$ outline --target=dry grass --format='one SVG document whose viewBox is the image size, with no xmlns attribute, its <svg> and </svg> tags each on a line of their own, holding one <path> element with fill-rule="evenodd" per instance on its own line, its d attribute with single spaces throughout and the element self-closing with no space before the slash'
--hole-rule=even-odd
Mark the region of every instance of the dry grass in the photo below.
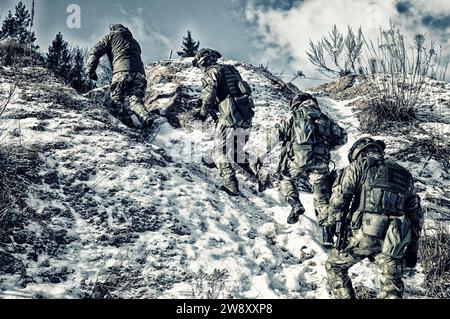
<svg viewBox="0 0 450 319">
<path fill-rule="evenodd" d="M 29 186 L 39 179 L 37 175 L 40 163 L 37 153 L 20 147 L 1 147 L 0 152 L 0 230 L 4 230 L 14 226 L 14 216 L 9 216 L 9 213 L 15 209 L 21 210 L 26 208 L 24 200 L 28 193 Z"/>
<path fill-rule="evenodd" d="M 427 297 L 439 299 L 445 299 L 450 298 L 450 224 L 447 222 L 440 222 L 435 227 L 427 229 L 422 236 L 420 249 L 419 251 L 421 263 L 424 269 L 425 277 L 425 285 Z"/>
<path fill-rule="evenodd" d="M 192 297 L 195 299 L 218 299 L 227 297 L 227 281 L 229 277 L 229 274 L 227 270 L 220 270 L 216 269 L 210 274 L 206 273 L 202 270 L 192 276 L 191 284 L 192 292 Z"/>
</svg>

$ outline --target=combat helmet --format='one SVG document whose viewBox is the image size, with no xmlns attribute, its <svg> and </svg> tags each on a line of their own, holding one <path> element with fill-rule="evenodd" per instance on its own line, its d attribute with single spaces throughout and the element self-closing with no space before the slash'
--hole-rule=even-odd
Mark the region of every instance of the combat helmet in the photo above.
<svg viewBox="0 0 450 319">
<path fill-rule="evenodd" d="M 367 137 L 360 139 L 356 141 L 352 147 L 349 152 L 348 158 L 350 163 L 351 163 L 358 159 L 359 156 L 364 152 L 370 150 L 384 154 L 385 148 L 386 150 L 386 145 L 383 141 L 379 140 L 375 140 L 371 138 Z"/>
<path fill-rule="evenodd" d="M 316 98 L 309 94 L 304 92 L 299 93 L 301 94 L 296 95 L 294 99 L 291 101 L 291 105 L 290 106 L 292 110 L 296 109 L 300 106 L 305 102 L 311 100 L 315 102 L 316 104 L 318 103 Z"/>
<path fill-rule="evenodd" d="M 203 68 L 207 68 L 212 65 L 216 63 L 222 56 L 218 51 L 211 49 L 201 49 L 196 55 L 193 61 L 193 66 L 196 67 Z"/>
<path fill-rule="evenodd" d="M 111 24 L 109 27 L 111 32 L 126 30 L 128 29 L 123 25 L 121 24 Z"/>
</svg>

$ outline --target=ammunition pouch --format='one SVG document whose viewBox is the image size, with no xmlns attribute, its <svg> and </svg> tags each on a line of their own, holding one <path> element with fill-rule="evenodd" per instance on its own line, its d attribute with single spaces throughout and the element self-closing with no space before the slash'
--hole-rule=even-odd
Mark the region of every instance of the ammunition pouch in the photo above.
<svg viewBox="0 0 450 319">
<path fill-rule="evenodd" d="M 301 144 L 293 143 L 290 155 L 291 158 L 295 159 L 297 163 L 317 163 L 316 159 L 326 163 L 330 162 L 331 158 L 330 152 L 326 146 L 319 144 L 315 145 L 307 144 Z"/>
<path fill-rule="evenodd" d="M 389 217 L 384 215 L 368 213 L 363 213 L 361 230 L 365 235 L 373 237 L 382 238 L 385 236 L 389 225 Z"/>
<path fill-rule="evenodd" d="M 397 216 L 402 216 L 404 211 L 405 199 L 405 195 L 400 193 L 395 192 L 385 189 L 377 188 L 372 189 L 365 189 L 361 192 L 360 205 L 358 210 L 366 212 L 377 213 L 381 214 L 386 213 Z"/>
<path fill-rule="evenodd" d="M 395 259 L 399 259 L 404 257 L 408 246 L 411 242 L 411 225 L 408 219 L 402 217 L 392 218 L 386 233 L 384 241 L 382 253 Z"/>
<path fill-rule="evenodd" d="M 233 127 L 241 123 L 251 120 L 255 114 L 253 110 L 254 104 L 252 99 L 248 96 L 244 96 L 236 98 L 229 96 L 223 101 L 219 105 L 220 116 L 219 118 L 220 122 L 224 125 L 228 127 Z"/>
<path fill-rule="evenodd" d="M 235 100 L 237 107 L 238 112 L 241 114 L 242 118 L 244 121 L 248 121 L 252 120 L 255 114 L 254 109 L 254 102 L 250 95 L 243 95 L 245 96 L 235 98 Z"/>
<path fill-rule="evenodd" d="M 253 92 L 252 93 L 252 89 L 248 82 L 242 80 L 238 82 L 238 87 L 243 96 L 251 96 Z"/>
</svg>

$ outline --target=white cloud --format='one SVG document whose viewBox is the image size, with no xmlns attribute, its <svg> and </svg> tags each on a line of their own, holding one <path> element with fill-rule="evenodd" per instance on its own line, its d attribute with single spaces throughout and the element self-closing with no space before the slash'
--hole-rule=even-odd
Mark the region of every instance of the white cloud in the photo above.
<svg viewBox="0 0 450 319">
<path fill-rule="evenodd" d="M 438 31 L 429 29 L 421 23 L 421 18 L 426 14 L 443 16 L 450 14 L 450 1 L 430 0 L 416 0 L 412 2 L 411 12 L 409 16 L 399 14 L 396 7 L 398 0 L 382 0 L 378 1 L 370 0 L 306 0 L 299 3 L 288 11 L 263 8 L 248 4 L 246 11 L 246 19 L 257 26 L 257 33 L 261 36 L 264 43 L 272 48 L 270 54 L 274 54 L 274 46 L 278 48 L 277 55 L 289 55 L 294 59 L 291 63 L 293 69 L 301 69 L 310 75 L 317 74 L 314 68 L 308 60 L 306 53 L 309 47 L 309 40 L 318 41 L 324 35 L 328 33 L 334 24 L 342 31 L 346 31 L 348 26 L 357 29 L 361 26 L 367 39 L 373 39 L 377 37 L 381 28 L 387 28 L 391 21 L 403 31 L 411 36 L 418 32 L 425 33 L 429 36 L 434 36 L 437 41 L 443 40 L 447 42 L 446 47 L 450 49 L 450 43 L 445 30 Z"/>
</svg>

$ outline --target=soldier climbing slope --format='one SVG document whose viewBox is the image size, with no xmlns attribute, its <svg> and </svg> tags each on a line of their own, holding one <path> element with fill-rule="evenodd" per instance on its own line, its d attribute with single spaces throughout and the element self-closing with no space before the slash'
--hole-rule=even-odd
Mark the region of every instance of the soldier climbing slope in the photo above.
<svg viewBox="0 0 450 319">
<path fill-rule="evenodd" d="M 347 132 L 320 111 L 317 100 L 307 93 L 302 93 L 293 99 L 291 106 L 292 113 L 281 121 L 269 135 L 266 148 L 259 158 L 263 159 L 281 140 L 282 144 L 282 151 L 278 171 L 281 180 L 280 187 L 288 202 L 293 207 L 288 219 L 288 224 L 295 224 L 299 221 L 299 217 L 305 213 L 305 209 L 301 203 L 296 183 L 301 178 L 308 178 L 313 188 L 315 210 L 319 225 L 323 225 L 327 218 L 326 211 L 331 193 L 331 179 L 329 166 L 331 161 L 330 152 L 347 143 Z M 333 246 L 333 238 L 330 227 L 323 227 L 323 246 Z"/>
<path fill-rule="evenodd" d="M 331 252 L 326 264 L 329 282 L 333 293 L 336 298 L 356 298 L 348 271 L 351 267 L 366 258 L 375 260 L 381 269 L 380 298 L 401 298 L 404 289 L 402 279 L 405 266 L 411 268 L 416 267 L 419 239 L 423 224 L 423 214 L 420 204 L 420 199 L 416 193 L 412 175 L 405 169 L 391 160 L 385 159 L 384 152 L 386 145 L 381 141 L 376 141 L 370 138 L 362 138 L 355 143 L 350 152 L 349 156 L 350 166 L 343 170 L 333 186 L 333 193 L 330 201 L 328 225 L 337 224 L 337 233 L 338 237 L 337 248 Z"/>
<path fill-rule="evenodd" d="M 120 24 L 110 25 L 110 33 L 91 49 L 87 63 L 89 79 L 96 81 L 97 77 L 96 71 L 101 57 L 107 54 L 113 70 L 113 76 L 110 91 L 113 103 L 111 113 L 127 125 L 145 129 L 150 128 L 153 122 L 153 118 L 144 105 L 143 98 L 144 100 L 147 83 L 145 76 L 144 64 L 141 59 L 141 49 L 139 43 L 134 39 L 132 34 L 129 29 Z"/>
<path fill-rule="evenodd" d="M 250 136 L 254 114 L 254 103 L 251 97 L 252 92 L 248 83 L 243 80 L 238 70 L 234 66 L 218 64 L 218 59 L 222 57 L 219 52 L 209 49 L 202 49 L 196 55 L 193 65 L 204 70 L 201 112 L 196 115 L 196 119 L 204 121 L 210 116 L 215 120 L 216 124 L 214 142 L 214 147 L 211 151 L 211 157 L 215 165 L 219 169 L 223 184 L 223 190 L 233 197 L 239 195 L 239 187 L 235 168 L 236 164 L 248 176 L 256 178 L 255 173 L 255 165 L 250 163 L 250 155 L 243 150 Z"/>
</svg>

